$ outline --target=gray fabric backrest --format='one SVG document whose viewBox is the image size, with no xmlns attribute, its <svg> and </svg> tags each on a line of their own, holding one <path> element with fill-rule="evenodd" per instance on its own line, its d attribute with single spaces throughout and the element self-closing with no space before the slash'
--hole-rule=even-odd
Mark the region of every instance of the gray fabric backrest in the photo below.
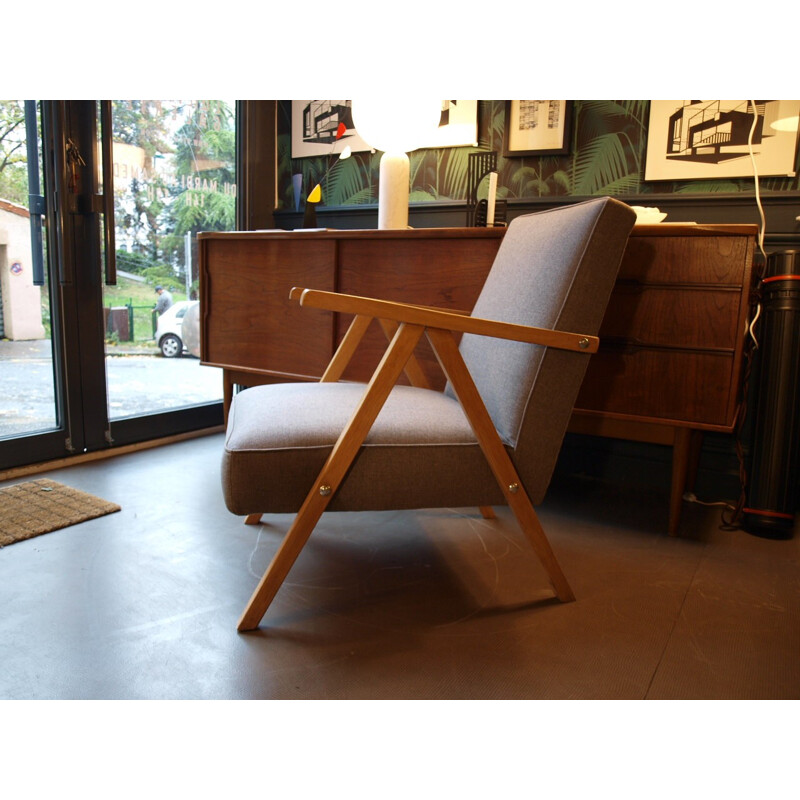
<svg viewBox="0 0 800 800">
<path fill-rule="evenodd" d="M 511 222 L 474 309 L 473 316 L 545 328 L 597 335 L 636 214 L 630 207 L 612 198 L 599 198 L 552 210 L 518 217 Z M 465 334 L 459 348 L 503 440 L 513 451 L 513 458 L 534 503 L 544 496 L 590 356 L 528 344 Z"/>
</svg>

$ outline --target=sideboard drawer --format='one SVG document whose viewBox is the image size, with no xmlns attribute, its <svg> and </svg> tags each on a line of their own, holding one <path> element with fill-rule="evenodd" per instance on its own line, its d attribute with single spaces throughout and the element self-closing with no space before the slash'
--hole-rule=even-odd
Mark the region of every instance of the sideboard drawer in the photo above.
<svg viewBox="0 0 800 800">
<path fill-rule="evenodd" d="M 683 350 L 606 346 L 601 345 L 600 351 L 592 355 L 576 405 L 577 409 L 585 409 L 618 415 L 666 419 L 702 427 L 728 427 L 732 425 L 735 408 L 732 398 L 731 376 L 734 358 L 733 354 Z"/>
<path fill-rule="evenodd" d="M 599 334 L 602 341 L 607 338 L 621 340 L 631 344 L 669 346 L 682 348 L 729 349 L 732 353 L 736 346 L 741 297 L 741 289 L 708 289 L 697 287 L 644 286 L 619 282 L 614 289 Z"/>
<path fill-rule="evenodd" d="M 752 236 L 665 236 L 658 238 L 646 236 L 636 236 L 635 231 L 629 240 L 618 276 L 619 280 L 651 284 L 710 284 L 718 287 L 724 285 L 741 287 L 748 263 L 749 250 L 752 245 Z"/>
</svg>

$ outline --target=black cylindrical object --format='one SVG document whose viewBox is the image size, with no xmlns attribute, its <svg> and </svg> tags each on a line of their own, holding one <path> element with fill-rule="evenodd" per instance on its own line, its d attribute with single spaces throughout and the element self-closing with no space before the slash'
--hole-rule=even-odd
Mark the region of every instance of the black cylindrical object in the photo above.
<svg viewBox="0 0 800 800">
<path fill-rule="evenodd" d="M 749 533 L 774 538 L 788 538 L 792 536 L 798 491 L 798 451 L 800 447 L 800 251 L 793 250 L 769 254 L 762 284 L 762 317 L 759 333 L 759 381 L 755 400 L 751 466 L 749 471 L 746 502 L 743 512 L 743 526 Z"/>
</svg>

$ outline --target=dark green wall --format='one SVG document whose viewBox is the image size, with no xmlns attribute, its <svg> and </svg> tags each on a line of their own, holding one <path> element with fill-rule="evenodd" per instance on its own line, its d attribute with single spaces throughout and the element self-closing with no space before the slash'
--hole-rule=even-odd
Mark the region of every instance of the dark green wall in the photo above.
<svg viewBox="0 0 800 800">
<path fill-rule="evenodd" d="M 609 195 L 626 197 L 644 195 L 754 194 L 753 179 L 732 179 L 709 181 L 669 181 L 647 182 L 643 180 L 649 110 L 649 100 L 577 100 L 574 105 L 570 153 L 565 156 L 498 158 L 498 196 L 514 202 L 538 199 Z M 417 151 L 410 155 L 412 184 L 411 203 L 464 202 L 467 196 L 467 156 L 479 148 L 460 147 Z M 321 206 L 342 207 L 376 203 L 380 154 L 356 153 L 350 159 L 335 162 L 325 180 Z M 325 158 L 291 159 L 291 101 L 279 101 L 278 125 L 278 210 L 295 209 L 291 174 L 303 172 L 306 193 L 320 179 L 332 162 Z M 505 118 L 505 100 L 480 101 L 478 123 L 480 147 L 502 153 Z M 760 190 L 768 194 L 800 191 L 800 177 L 790 178 L 761 178 Z"/>
</svg>

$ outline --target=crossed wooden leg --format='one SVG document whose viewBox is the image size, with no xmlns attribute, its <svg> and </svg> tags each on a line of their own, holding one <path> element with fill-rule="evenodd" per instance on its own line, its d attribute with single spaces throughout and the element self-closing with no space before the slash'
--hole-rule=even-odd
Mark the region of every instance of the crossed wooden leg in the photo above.
<svg viewBox="0 0 800 800">
<path fill-rule="evenodd" d="M 358 407 L 340 436 L 266 572 L 262 578 L 237 626 L 239 632 L 257 628 L 267 609 L 346 473 L 424 330 L 422 326 L 402 324 L 399 328 L 370 382 Z"/>
<path fill-rule="evenodd" d="M 266 611 L 345 475 L 425 329 L 421 326 L 403 323 L 399 326 L 350 421 L 341 434 L 272 561 L 253 594 L 237 626 L 240 632 L 257 628 Z M 430 328 L 427 333 L 443 369 L 450 380 L 490 466 L 514 514 L 544 567 L 559 599 L 563 602 L 574 601 L 574 595 L 557 561 L 532 505 L 489 415 L 451 334 L 447 331 Z M 482 507 L 481 511 L 487 519 L 495 515 L 490 507 Z M 259 515 L 250 515 L 249 521 Z"/>
</svg>

